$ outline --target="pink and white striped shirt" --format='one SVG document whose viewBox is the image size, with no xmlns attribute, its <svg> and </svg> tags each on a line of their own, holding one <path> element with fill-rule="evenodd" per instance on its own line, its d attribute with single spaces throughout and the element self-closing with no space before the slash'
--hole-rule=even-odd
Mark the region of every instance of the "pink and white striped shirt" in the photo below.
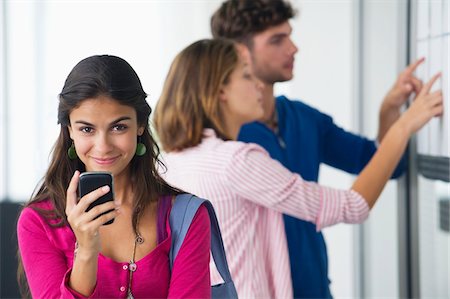
<svg viewBox="0 0 450 299">
<path fill-rule="evenodd" d="M 360 223 L 367 218 L 369 211 L 367 203 L 359 194 L 352 190 L 338 190 L 321 186 L 316 183 L 306 182 L 297 174 L 292 173 L 275 160 L 260 146 L 236 141 L 224 141 L 218 138 L 212 129 L 205 129 L 203 141 L 197 146 L 177 152 L 163 154 L 163 160 L 167 167 L 167 172 L 162 174 L 172 185 L 211 201 L 216 211 L 222 234 L 231 274 L 240 298 L 293 298 L 287 243 L 282 215 L 284 213 L 316 224 L 317 230 L 340 222 L 351 223 Z M 212 265 L 212 283 L 219 282 L 217 270 Z"/>
</svg>

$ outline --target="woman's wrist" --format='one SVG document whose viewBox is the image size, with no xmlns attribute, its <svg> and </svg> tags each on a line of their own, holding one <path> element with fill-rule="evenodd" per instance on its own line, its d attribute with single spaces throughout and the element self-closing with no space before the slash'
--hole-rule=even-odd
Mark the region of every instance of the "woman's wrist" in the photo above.
<svg viewBox="0 0 450 299">
<path fill-rule="evenodd" d="M 74 254 L 74 260 L 91 261 L 98 258 L 98 252 L 92 250 L 86 249 L 88 248 L 83 248 L 79 246 L 78 242 L 75 243 Z"/>
<path fill-rule="evenodd" d="M 412 125 L 411 123 L 407 121 L 405 114 L 401 114 L 403 115 L 394 123 L 393 128 L 394 126 L 399 133 L 400 134 L 402 134 L 402 136 L 407 136 L 407 138 L 412 137 L 410 136 L 414 133 Z"/>
</svg>

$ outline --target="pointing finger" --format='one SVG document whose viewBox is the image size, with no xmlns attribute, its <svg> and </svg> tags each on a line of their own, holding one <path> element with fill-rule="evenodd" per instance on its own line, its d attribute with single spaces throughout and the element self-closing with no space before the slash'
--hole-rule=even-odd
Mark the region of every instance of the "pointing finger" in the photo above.
<svg viewBox="0 0 450 299">
<path fill-rule="evenodd" d="M 425 59 L 424 57 L 423 57 L 419 59 L 409 65 L 408 66 L 405 71 L 405 73 L 410 74 L 414 73 L 417 68 Z"/>
<path fill-rule="evenodd" d="M 421 95 L 428 94 L 430 91 L 432 87 L 438 78 L 440 78 L 441 74 L 440 72 L 436 74 L 423 86 L 421 93 L 420 91 L 420 93 Z"/>
</svg>

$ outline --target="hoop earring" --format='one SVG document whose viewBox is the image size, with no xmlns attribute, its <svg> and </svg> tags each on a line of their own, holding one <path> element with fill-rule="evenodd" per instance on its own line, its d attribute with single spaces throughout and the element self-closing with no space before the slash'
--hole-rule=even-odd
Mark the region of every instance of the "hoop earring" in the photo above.
<svg viewBox="0 0 450 299">
<path fill-rule="evenodd" d="M 78 157 L 76 151 L 75 146 L 74 148 L 74 143 L 73 140 L 71 145 L 67 151 L 68 156 L 70 160 L 74 160 Z"/>
<path fill-rule="evenodd" d="M 143 156 L 145 154 L 147 150 L 145 144 L 144 145 L 141 141 L 141 136 L 138 136 L 138 141 L 136 149 L 135 155 L 141 157 L 139 156 Z"/>
</svg>

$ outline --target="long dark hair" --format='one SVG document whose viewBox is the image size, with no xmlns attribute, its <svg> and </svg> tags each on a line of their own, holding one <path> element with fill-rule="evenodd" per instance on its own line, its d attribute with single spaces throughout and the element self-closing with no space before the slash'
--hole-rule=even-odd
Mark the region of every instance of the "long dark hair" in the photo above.
<svg viewBox="0 0 450 299">
<path fill-rule="evenodd" d="M 133 191 L 135 196 L 132 219 L 132 227 L 136 230 L 138 220 L 147 205 L 159 199 L 161 195 L 175 195 L 181 192 L 164 181 L 158 173 L 158 168 L 164 166 L 159 159 L 159 149 L 154 139 L 150 133 L 149 118 L 152 110 L 146 100 L 147 95 L 144 91 L 138 76 L 132 67 L 123 59 L 116 56 L 106 55 L 96 55 L 81 60 L 72 70 L 68 76 L 59 97 L 58 116 L 58 124 L 60 124 L 60 133 L 53 148 L 50 164 L 43 180 L 39 183 L 30 200 L 26 205 L 36 210 L 47 220 L 54 219 L 59 220 L 53 226 L 63 226 L 68 224 L 65 212 L 66 200 L 66 191 L 75 170 L 85 171 L 85 166 L 79 159 L 71 160 L 67 153 L 72 144 L 69 134 L 68 127 L 70 123 L 69 116 L 72 110 L 78 107 L 85 100 L 104 95 L 112 98 L 122 105 L 130 106 L 136 110 L 138 126 L 146 127 L 139 141 L 146 146 L 147 150 L 143 156 L 134 156 L 130 163 L 130 173 Z M 33 203 L 49 200 L 53 206 L 53 210 L 44 210 L 33 207 Z M 18 278 L 22 288 L 26 287 L 26 280 L 20 259 L 19 261 Z"/>
</svg>

